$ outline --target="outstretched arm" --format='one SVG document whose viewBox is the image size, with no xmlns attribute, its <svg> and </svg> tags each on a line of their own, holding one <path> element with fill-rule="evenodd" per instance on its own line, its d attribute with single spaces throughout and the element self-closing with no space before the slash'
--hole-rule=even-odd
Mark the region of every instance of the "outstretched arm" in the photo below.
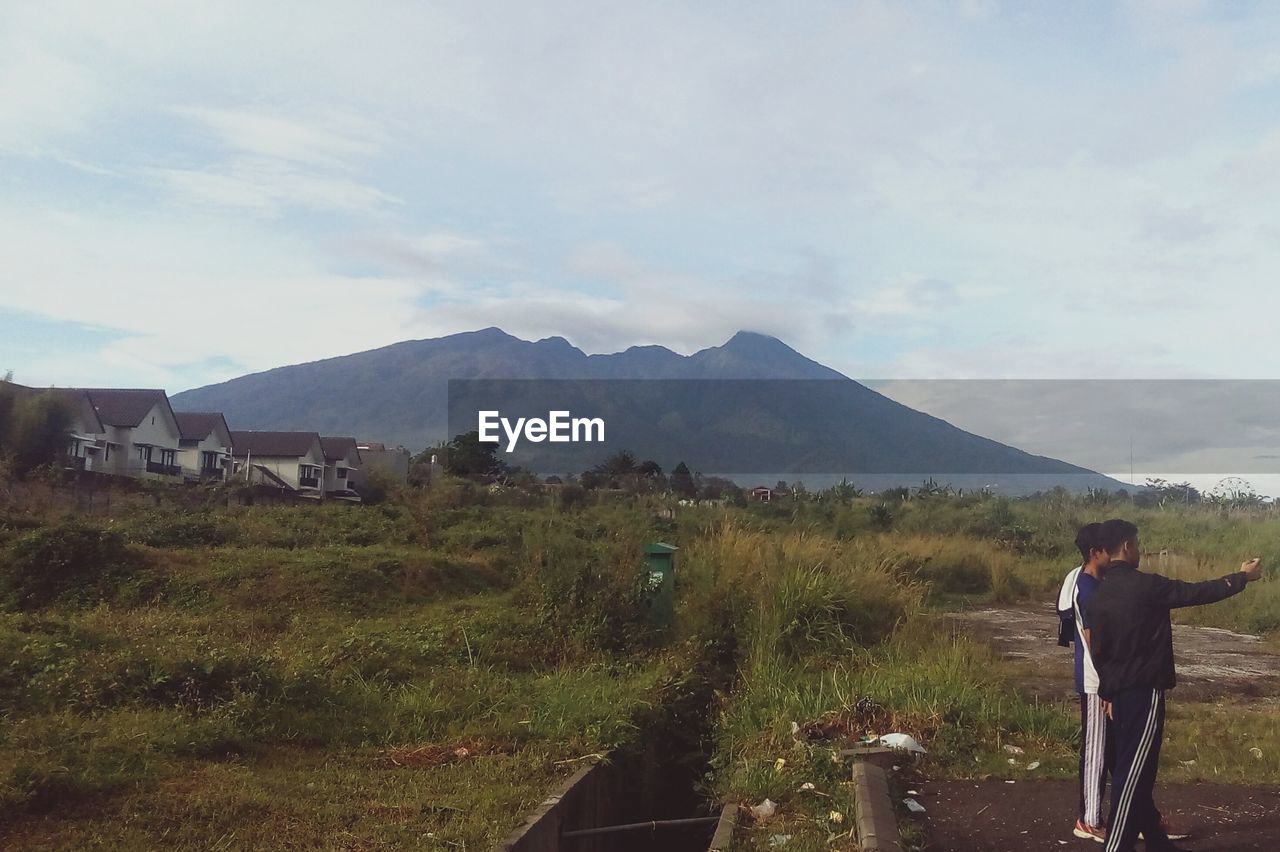
<svg viewBox="0 0 1280 852">
<path fill-rule="evenodd" d="M 1260 566 L 1258 557 L 1241 564 L 1241 570 L 1218 579 L 1193 583 L 1175 580 L 1158 575 L 1152 575 L 1152 595 L 1155 602 L 1170 609 L 1214 603 L 1232 596 L 1243 590 L 1247 582 L 1260 576 Z"/>
</svg>

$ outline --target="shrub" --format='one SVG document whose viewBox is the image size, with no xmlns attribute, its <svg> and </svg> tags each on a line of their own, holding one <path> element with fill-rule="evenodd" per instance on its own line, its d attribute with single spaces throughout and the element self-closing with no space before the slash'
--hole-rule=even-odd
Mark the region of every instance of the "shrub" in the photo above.
<svg viewBox="0 0 1280 852">
<path fill-rule="evenodd" d="M 225 524 L 209 516 L 189 513 L 181 513 L 172 515 L 148 516 L 141 518 L 137 528 L 129 533 L 130 540 L 147 546 L 165 548 L 204 547 L 222 546 L 232 541 L 234 537 L 232 530 Z"/>
<path fill-rule="evenodd" d="M 3 585 L 11 603 L 19 609 L 30 610 L 59 601 L 82 604 L 114 596 L 132 582 L 136 591 L 144 591 L 150 577 L 143 564 L 129 549 L 120 533 L 72 520 L 27 533 L 13 542 L 3 563 Z"/>
</svg>

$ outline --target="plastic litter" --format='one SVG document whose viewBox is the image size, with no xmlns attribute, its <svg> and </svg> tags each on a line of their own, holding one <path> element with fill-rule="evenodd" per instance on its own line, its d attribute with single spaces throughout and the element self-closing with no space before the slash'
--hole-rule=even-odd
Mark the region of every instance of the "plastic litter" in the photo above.
<svg viewBox="0 0 1280 852">
<path fill-rule="evenodd" d="M 811 791 L 815 790 L 815 785 L 811 782 L 805 782 L 799 786 L 799 791 Z"/>
<path fill-rule="evenodd" d="M 754 819 L 763 821 L 768 819 L 775 815 L 777 809 L 777 805 L 766 797 L 760 804 L 749 807 L 749 811 Z"/>
<path fill-rule="evenodd" d="M 1033 761 L 1027 765 L 1026 770 L 1035 770 L 1041 765 L 1040 761 Z"/>
<path fill-rule="evenodd" d="M 1003 745 L 1003 750 L 1009 754 L 1020 755 L 1024 753 L 1024 750 L 1020 747 L 1010 744 Z"/>
<path fill-rule="evenodd" d="M 1007 763 L 1011 766 L 1018 766 L 1019 762 L 1014 758 L 1008 758 Z"/>
<path fill-rule="evenodd" d="M 1179 761 L 1182 766 L 1187 767 L 1193 766 L 1197 763 L 1196 759 L 1189 759 L 1191 760 Z"/>
<path fill-rule="evenodd" d="M 1251 754 L 1257 759 L 1263 759 L 1263 752 L 1260 748 L 1255 746 L 1250 749 Z"/>
<path fill-rule="evenodd" d="M 910 812 L 915 813 L 923 813 L 927 810 L 913 798 L 908 797 L 903 799 L 904 804 L 905 804 Z"/>
<path fill-rule="evenodd" d="M 774 768 L 775 772 L 781 772 L 785 768 L 786 764 L 785 758 L 778 757 L 775 761 Z"/>
<path fill-rule="evenodd" d="M 833 810 L 829 812 L 828 818 L 831 823 L 840 824 L 844 822 L 844 815 L 839 811 Z"/>
<path fill-rule="evenodd" d="M 914 753 L 925 754 L 927 752 L 914 737 L 901 733 L 883 734 L 879 739 L 880 744 L 888 748 L 908 751 Z"/>
</svg>

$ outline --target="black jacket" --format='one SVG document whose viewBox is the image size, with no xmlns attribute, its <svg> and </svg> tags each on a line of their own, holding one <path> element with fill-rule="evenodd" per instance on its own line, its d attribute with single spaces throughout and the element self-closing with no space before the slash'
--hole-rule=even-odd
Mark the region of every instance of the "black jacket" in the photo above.
<svg viewBox="0 0 1280 852">
<path fill-rule="evenodd" d="M 1214 580 L 1190 583 L 1138 571 L 1134 565 L 1123 561 L 1112 561 L 1104 580 L 1085 605 L 1087 623 L 1090 630 L 1090 655 L 1100 677 L 1099 696 L 1110 701 L 1119 691 L 1131 688 L 1171 689 L 1176 683 L 1169 613 L 1171 609 L 1217 602 L 1242 591 L 1247 581 L 1242 571 Z"/>
</svg>

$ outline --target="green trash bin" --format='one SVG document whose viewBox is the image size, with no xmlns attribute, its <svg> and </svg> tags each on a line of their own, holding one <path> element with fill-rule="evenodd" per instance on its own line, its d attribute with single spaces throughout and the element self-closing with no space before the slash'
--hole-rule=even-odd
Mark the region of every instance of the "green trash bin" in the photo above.
<svg viewBox="0 0 1280 852">
<path fill-rule="evenodd" d="M 648 619 L 651 626 L 659 632 L 665 632 L 670 628 L 674 617 L 674 557 L 677 547 L 663 542 L 656 542 L 646 546 L 644 550 L 648 572 L 647 577 L 648 603 Z"/>
</svg>

